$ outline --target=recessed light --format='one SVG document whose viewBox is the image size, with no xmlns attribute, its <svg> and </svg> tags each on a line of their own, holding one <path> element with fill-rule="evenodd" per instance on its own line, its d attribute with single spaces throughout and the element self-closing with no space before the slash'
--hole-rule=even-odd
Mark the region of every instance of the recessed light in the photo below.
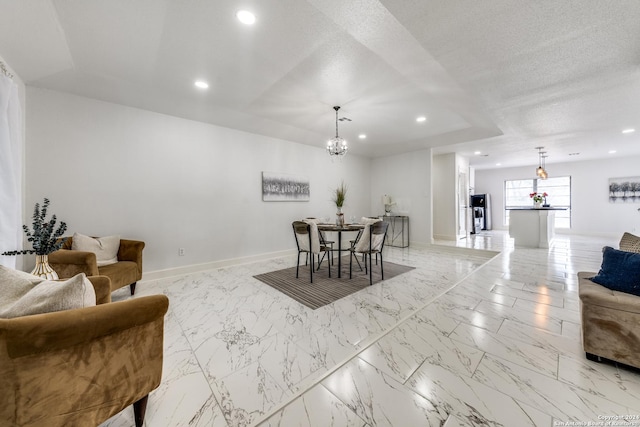
<svg viewBox="0 0 640 427">
<path fill-rule="evenodd" d="M 256 20 L 256 16 L 251 12 L 245 10 L 241 10 L 236 13 L 236 16 L 240 22 L 244 23 L 242 24 L 250 25 L 254 24 Z"/>
<path fill-rule="evenodd" d="M 419 116 L 421 117 L 417 117 L 416 120 L 418 122 L 422 122 L 426 121 L 426 117 L 424 116 Z"/>
<path fill-rule="evenodd" d="M 631 128 L 627 129 L 626 129 L 621 132 L 624 134 L 626 134 L 635 132 L 635 129 Z"/>
<path fill-rule="evenodd" d="M 365 139 L 367 138 L 366 134 L 361 134 L 357 137 L 360 139 Z"/>
<path fill-rule="evenodd" d="M 496 166 L 501 166 L 501 163 L 496 163 Z"/>
<path fill-rule="evenodd" d="M 194 85 L 197 87 L 201 89 L 207 89 L 209 86 L 207 82 L 200 80 L 199 80 L 194 83 Z"/>
<path fill-rule="evenodd" d="M 609 150 L 608 152 L 609 154 L 613 154 L 617 152 L 617 150 Z"/>
<path fill-rule="evenodd" d="M 570 153 L 567 155 L 572 156 L 576 156 L 581 154 L 578 152 L 572 152 L 574 153 Z"/>
<path fill-rule="evenodd" d="M 475 151 L 474 154 L 476 155 L 480 155 L 481 153 L 481 151 Z"/>
</svg>

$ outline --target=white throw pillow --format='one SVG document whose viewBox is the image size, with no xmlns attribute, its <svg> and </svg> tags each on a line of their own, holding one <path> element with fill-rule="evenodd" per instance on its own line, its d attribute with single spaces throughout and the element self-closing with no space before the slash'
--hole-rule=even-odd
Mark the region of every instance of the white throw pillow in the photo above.
<svg viewBox="0 0 640 427">
<path fill-rule="evenodd" d="M 120 244 L 120 236 L 108 236 L 99 238 L 95 238 L 78 233 L 74 233 L 72 240 L 72 250 L 91 252 L 96 253 L 97 263 L 98 267 L 114 264 L 118 262 L 117 255 Z"/>
<path fill-rule="evenodd" d="M 374 218 L 362 217 L 360 223 L 366 225 L 356 245 L 355 250 L 357 252 L 365 252 L 369 250 L 370 238 L 370 226 L 383 220 L 378 218 Z M 372 249 L 379 249 L 382 243 L 383 237 L 378 235 L 374 236 L 372 244 Z"/>
<path fill-rule="evenodd" d="M 0 270 L 0 287 L 3 291 L 0 295 L 0 318 L 12 318 L 36 314 L 88 307 L 96 305 L 96 297 L 94 287 L 83 272 L 69 279 L 61 281 L 48 281 L 19 271 L 7 272 L 4 266 Z"/>
<path fill-rule="evenodd" d="M 317 224 L 316 220 L 312 219 L 306 219 L 302 222 L 304 222 L 310 225 L 310 229 L 309 231 L 311 238 L 311 248 L 309 248 L 309 235 L 305 234 L 297 234 L 297 240 L 301 250 L 311 251 L 313 253 L 320 253 L 320 246 L 318 230 Z"/>
</svg>

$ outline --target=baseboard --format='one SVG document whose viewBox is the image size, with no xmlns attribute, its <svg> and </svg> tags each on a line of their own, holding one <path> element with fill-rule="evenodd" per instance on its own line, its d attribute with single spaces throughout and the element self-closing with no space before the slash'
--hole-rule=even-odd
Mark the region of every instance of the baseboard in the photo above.
<svg viewBox="0 0 640 427">
<path fill-rule="evenodd" d="M 139 282 L 144 282 L 199 272 L 209 270 L 244 264 L 292 255 L 296 255 L 296 250 L 281 251 L 243 257 L 216 261 L 177 267 L 161 270 L 152 271 L 143 273 L 143 277 Z"/>
<path fill-rule="evenodd" d="M 443 235 L 435 234 L 434 236 L 433 234 L 433 239 L 437 240 L 452 241 L 456 241 L 457 239 L 455 235 Z"/>
</svg>

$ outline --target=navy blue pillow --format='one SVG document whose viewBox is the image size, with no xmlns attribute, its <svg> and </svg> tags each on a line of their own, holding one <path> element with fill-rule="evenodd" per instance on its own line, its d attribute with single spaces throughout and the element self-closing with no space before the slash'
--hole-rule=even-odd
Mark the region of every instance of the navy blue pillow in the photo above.
<svg viewBox="0 0 640 427">
<path fill-rule="evenodd" d="M 600 270 L 596 276 L 590 279 L 594 282 L 615 291 L 619 291 L 640 296 L 640 253 L 636 253 L 617 250 L 606 245 L 603 249 L 603 260 Z"/>
</svg>

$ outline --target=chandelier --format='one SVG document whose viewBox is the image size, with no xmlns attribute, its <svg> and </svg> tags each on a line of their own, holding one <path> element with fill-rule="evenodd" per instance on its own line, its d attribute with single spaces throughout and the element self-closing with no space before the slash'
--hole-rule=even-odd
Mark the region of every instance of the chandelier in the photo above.
<svg viewBox="0 0 640 427">
<path fill-rule="evenodd" d="M 327 151 L 331 158 L 344 156 L 348 150 L 347 141 L 343 138 L 339 137 L 338 132 L 338 110 L 341 108 L 338 106 L 333 106 L 336 113 L 336 136 L 327 142 Z"/>
<path fill-rule="evenodd" d="M 545 168 L 545 166 L 546 152 L 545 152 L 541 150 L 545 148 L 541 146 L 539 147 L 535 147 L 539 152 L 539 165 L 537 169 L 536 167 L 536 175 L 543 180 L 548 178 L 548 174 Z"/>
</svg>

